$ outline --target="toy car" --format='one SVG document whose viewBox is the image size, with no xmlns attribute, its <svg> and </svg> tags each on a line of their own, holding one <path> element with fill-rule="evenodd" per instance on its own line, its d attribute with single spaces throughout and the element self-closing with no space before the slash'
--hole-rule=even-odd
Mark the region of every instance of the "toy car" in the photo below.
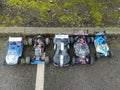
<svg viewBox="0 0 120 90">
<path fill-rule="evenodd" d="M 53 62 L 54 66 L 59 66 L 61 67 L 65 66 L 69 66 L 70 58 L 68 50 L 69 50 L 69 42 L 70 44 L 69 36 L 68 35 L 64 35 L 60 34 L 62 35 L 55 35 L 54 40 L 54 55 L 53 59 L 54 63 Z"/>
<path fill-rule="evenodd" d="M 90 38 L 86 36 L 88 36 L 88 30 L 75 30 L 74 32 L 75 36 L 73 40 L 74 40 L 74 47 L 73 45 L 75 53 L 75 54 L 77 57 L 76 59 L 75 56 L 72 60 L 72 64 L 74 65 L 75 64 L 93 64 L 94 62 L 94 57 L 90 56 L 90 52 L 88 44 L 90 43 Z"/>
<path fill-rule="evenodd" d="M 46 48 L 46 44 L 47 46 L 50 42 L 49 38 L 46 38 L 46 40 L 43 36 L 39 35 L 37 36 L 35 36 L 32 41 L 31 39 L 30 37 L 28 41 L 32 46 L 32 42 L 33 42 L 34 47 L 33 45 L 35 52 L 35 53 L 34 57 L 30 60 L 30 57 L 26 57 L 26 61 L 31 64 L 41 64 L 45 62 L 41 60 L 45 60 L 46 65 L 48 62 L 49 64 L 49 57 L 45 55 L 47 54 L 44 52 L 45 46 Z"/>
<path fill-rule="evenodd" d="M 23 51 L 23 48 L 22 37 L 9 37 L 8 44 L 8 49 L 5 59 L 5 63 L 8 65 L 14 65 L 19 63 L 19 60 L 22 55 Z"/>
<path fill-rule="evenodd" d="M 95 36 L 94 41 L 93 39 L 94 43 L 94 44 L 96 52 L 96 58 L 98 58 L 102 56 L 111 57 L 112 55 L 112 53 L 109 48 L 107 44 L 107 39 L 105 33 L 106 35 L 105 31 L 100 31 L 102 32 L 94 32 Z"/>
</svg>

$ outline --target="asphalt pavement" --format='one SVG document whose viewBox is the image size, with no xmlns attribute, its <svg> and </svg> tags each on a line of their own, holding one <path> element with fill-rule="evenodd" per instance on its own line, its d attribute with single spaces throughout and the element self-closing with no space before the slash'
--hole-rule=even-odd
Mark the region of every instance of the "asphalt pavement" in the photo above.
<svg viewBox="0 0 120 90">
<path fill-rule="evenodd" d="M 116 40 L 109 40 L 108 44 L 109 44 L 110 49 L 113 53 L 114 54 L 113 58 L 101 58 L 96 61 L 94 65 L 76 65 L 62 68 L 56 67 L 53 66 L 52 63 L 53 50 L 52 45 L 47 48 L 48 49 L 47 52 L 50 57 L 50 61 L 51 63 L 45 66 L 45 77 L 44 90 L 119 90 L 120 88 L 120 38 L 119 40 L 115 39 Z M 0 90 L 35 90 L 36 75 L 37 67 L 36 65 L 23 65 L 9 66 L 5 66 L 2 64 L 4 59 L 7 47 L 7 38 L 0 38 Z M 71 50 L 71 54 L 73 53 Z M 29 53 L 27 52 L 26 52 L 27 54 Z M 27 48 L 26 51 L 28 50 Z"/>
<path fill-rule="evenodd" d="M 3 62 L 7 48 L 7 38 L 0 38 L 0 90 L 35 90 L 36 74 L 36 70 L 37 66 L 35 65 L 21 65 L 11 66 L 3 65 Z"/>
</svg>

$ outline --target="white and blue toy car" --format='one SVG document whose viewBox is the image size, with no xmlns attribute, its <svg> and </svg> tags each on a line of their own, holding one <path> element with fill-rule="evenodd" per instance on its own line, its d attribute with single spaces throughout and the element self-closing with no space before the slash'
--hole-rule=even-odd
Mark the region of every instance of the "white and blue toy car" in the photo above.
<svg viewBox="0 0 120 90">
<path fill-rule="evenodd" d="M 102 32 L 95 32 L 94 35 L 95 33 L 94 44 L 96 52 L 96 58 L 98 58 L 102 56 L 109 57 L 113 56 L 112 55 L 112 53 L 109 48 L 107 43 L 107 39 L 105 33 L 105 31 L 100 31 Z"/>
<path fill-rule="evenodd" d="M 53 58 L 54 64 L 53 62 L 54 66 L 64 67 L 65 66 L 69 66 L 70 61 L 69 50 L 69 46 L 70 42 L 69 37 L 68 35 L 60 34 L 61 35 L 57 34 L 59 35 L 55 35 L 54 40 L 54 54 Z"/>
<path fill-rule="evenodd" d="M 19 60 L 19 59 L 22 55 L 23 51 L 23 48 L 22 37 L 9 37 L 8 44 L 8 49 L 5 59 L 5 63 L 8 65 L 13 65 L 18 64 Z"/>
</svg>

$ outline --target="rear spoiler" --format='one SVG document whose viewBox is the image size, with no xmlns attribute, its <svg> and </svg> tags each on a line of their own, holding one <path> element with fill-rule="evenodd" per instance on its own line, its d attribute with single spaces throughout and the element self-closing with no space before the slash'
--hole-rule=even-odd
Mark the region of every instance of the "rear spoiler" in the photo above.
<svg viewBox="0 0 120 90">
<path fill-rule="evenodd" d="M 67 35 L 62 34 L 60 35 L 55 35 L 55 38 L 65 39 L 64 38 L 68 39 L 70 37 Z"/>
<path fill-rule="evenodd" d="M 22 41 L 22 37 L 9 37 L 9 42 L 21 42 Z"/>
<path fill-rule="evenodd" d="M 95 32 L 93 33 L 97 36 L 98 35 L 105 35 L 107 33 L 104 31 L 97 31 L 99 32 Z"/>
<path fill-rule="evenodd" d="M 73 34 L 74 32 L 74 35 L 88 35 L 88 30 L 74 30 Z"/>
</svg>

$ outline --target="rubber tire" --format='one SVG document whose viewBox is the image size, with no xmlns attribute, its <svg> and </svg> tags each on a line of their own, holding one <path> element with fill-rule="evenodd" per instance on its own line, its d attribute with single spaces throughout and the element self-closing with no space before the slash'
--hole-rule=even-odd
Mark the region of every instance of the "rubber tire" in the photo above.
<svg viewBox="0 0 120 90">
<path fill-rule="evenodd" d="M 23 40 L 23 45 L 26 45 L 24 46 L 28 45 L 28 41 L 27 40 Z"/>
<path fill-rule="evenodd" d="M 110 51 L 107 53 L 109 53 L 108 57 L 112 57 L 113 55 L 114 54 Z"/>
<path fill-rule="evenodd" d="M 28 57 L 25 58 L 26 64 L 30 64 L 30 57 L 26 56 Z"/>
<path fill-rule="evenodd" d="M 74 41 L 73 37 L 70 37 L 70 42 L 72 45 Z"/>
<path fill-rule="evenodd" d="M 73 57 L 72 60 L 72 65 L 75 65 L 75 57 Z"/>
<path fill-rule="evenodd" d="M 28 42 L 29 46 L 32 46 L 33 45 L 33 41 L 32 38 L 28 38 Z"/>
<path fill-rule="evenodd" d="M 96 53 L 96 57 L 97 59 L 100 58 L 100 54 L 98 53 Z"/>
<path fill-rule="evenodd" d="M 24 65 L 26 62 L 24 58 L 21 58 L 20 60 L 20 64 Z"/>
<path fill-rule="evenodd" d="M 49 57 L 47 55 L 45 58 L 45 64 L 47 64 L 51 61 L 49 61 Z"/>
<path fill-rule="evenodd" d="M 91 37 L 91 41 L 93 44 L 94 40 L 94 37 Z"/>
<path fill-rule="evenodd" d="M 95 62 L 95 58 L 94 57 L 90 57 L 90 64 L 94 64 Z"/>
<path fill-rule="evenodd" d="M 91 40 L 88 36 L 86 39 L 88 44 L 90 44 Z"/>
<path fill-rule="evenodd" d="M 45 44 L 48 45 L 50 44 L 50 39 L 48 38 L 45 39 Z"/>
</svg>

